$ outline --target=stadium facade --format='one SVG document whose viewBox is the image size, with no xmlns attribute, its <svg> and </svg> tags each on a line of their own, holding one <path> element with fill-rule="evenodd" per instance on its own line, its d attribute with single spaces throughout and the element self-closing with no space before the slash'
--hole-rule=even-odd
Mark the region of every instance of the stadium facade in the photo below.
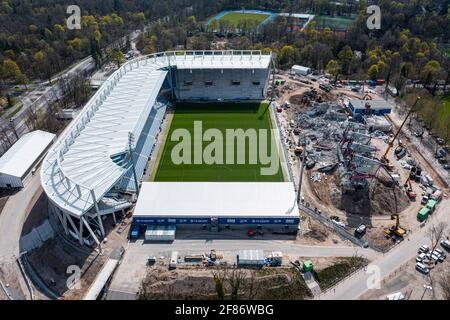
<svg viewBox="0 0 450 320">
<path fill-rule="evenodd" d="M 264 100 L 267 91 L 271 61 L 271 55 L 265 55 L 258 51 L 174 51 L 152 54 L 127 62 L 108 78 L 86 105 L 77 117 L 64 131 L 49 151 L 43 162 L 41 169 L 41 182 L 49 200 L 49 211 L 58 217 L 65 232 L 83 243 L 99 243 L 99 238 L 105 236 L 104 219 L 109 214 L 116 220 L 116 213 L 124 214 L 133 204 L 136 199 L 139 182 L 142 178 L 164 122 L 166 111 L 171 101 L 235 101 Z"/>
</svg>

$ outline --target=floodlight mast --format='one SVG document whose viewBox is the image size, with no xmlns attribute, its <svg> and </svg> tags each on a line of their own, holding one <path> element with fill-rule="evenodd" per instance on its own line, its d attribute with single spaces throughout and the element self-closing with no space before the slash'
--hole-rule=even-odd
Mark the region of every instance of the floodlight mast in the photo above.
<svg viewBox="0 0 450 320">
<path fill-rule="evenodd" d="M 301 156 L 298 157 L 300 163 L 299 182 L 297 193 L 297 203 L 300 204 L 301 202 L 301 194 L 302 184 L 304 172 L 305 165 L 306 151 L 306 140 L 305 143 L 301 143 L 301 141 L 299 138 L 298 146 L 303 148 Z"/>
<path fill-rule="evenodd" d="M 139 185 L 135 168 L 134 162 L 132 156 L 133 150 L 134 150 L 133 146 L 134 140 L 134 136 L 132 132 L 129 132 L 128 135 L 128 151 L 132 167 L 131 168 L 133 172 L 134 179 L 136 191 L 136 195 L 139 195 Z"/>
</svg>

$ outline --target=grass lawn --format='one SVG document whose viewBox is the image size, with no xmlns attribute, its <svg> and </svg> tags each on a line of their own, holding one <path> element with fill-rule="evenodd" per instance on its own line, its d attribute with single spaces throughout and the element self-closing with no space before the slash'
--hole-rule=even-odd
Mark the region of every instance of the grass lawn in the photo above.
<svg viewBox="0 0 450 320">
<path fill-rule="evenodd" d="M 269 14 L 246 13 L 235 12 L 231 12 L 221 17 L 219 20 L 227 21 L 231 23 L 234 27 L 238 27 L 239 23 L 243 20 L 255 20 L 260 24 L 270 16 Z"/>
<path fill-rule="evenodd" d="M 316 27 L 321 29 L 325 28 L 329 28 L 333 30 L 345 30 L 349 28 L 355 21 L 355 19 L 354 18 L 346 17 L 342 17 L 320 16 L 316 16 L 313 21 L 316 22 Z"/>
<path fill-rule="evenodd" d="M 353 272 L 367 265 L 368 261 L 364 258 L 360 257 L 341 257 L 337 259 L 336 263 L 328 267 L 318 271 L 313 271 L 314 277 L 318 283 L 321 289 L 324 290 L 335 284 L 339 282 L 349 275 Z"/>
<path fill-rule="evenodd" d="M 447 96 L 443 98 L 444 103 L 439 112 L 439 116 L 438 116 L 440 128 L 441 138 L 445 138 L 447 134 L 447 130 L 448 124 L 450 120 L 450 96 Z"/>
<path fill-rule="evenodd" d="M 194 121 L 201 121 L 203 134 L 209 128 L 217 128 L 225 138 L 225 129 L 265 129 L 272 129 L 270 110 L 265 103 L 207 103 L 199 104 L 177 103 L 172 121 L 159 162 L 155 176 L 153 181 L 227 181 L 244 182 L 267 181 L 273 182 L 284 181 L 282 168 L 280 162 L 276 174 L 272 175 L 262 175 L 260 169 L 270 165 L 261 165 L 259 155 L 256 164 L 249 164 L 248 139 L 245 139 L 245 164 L 237 164 L 237 157 L 238 153 L 236 139 L 234 145 L 234 160 L 232 164 L 227 164 L 225 160 L 223 164 L 207 164 L 203 162 L 199 164 L 188 163 L 176 164 L 172 161 L 172 151 L 175 146 L 180 144 L 180 141 L 171 139 L 174 130 L 181 128 L 188 130 L 192 138 L 190 141 L 194 140 Z M 194 142 L 191 142 L 191 159 L 194 158 Z M 223 160 L 226 159 L 226 145 L 224 141 L 223 146 Z M 212 142 L 200 142 L 203 150 Z M 268 155 L 272 148 L 270 141 L 270 135 L 268 135 Z M 274 152 L 278 151 L 274 148 Z"/>
</svg>

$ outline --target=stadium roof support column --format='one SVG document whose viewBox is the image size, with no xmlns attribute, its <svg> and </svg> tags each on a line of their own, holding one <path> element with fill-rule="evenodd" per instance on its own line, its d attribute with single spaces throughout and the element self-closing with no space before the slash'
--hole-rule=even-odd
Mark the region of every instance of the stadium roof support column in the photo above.
<svg viewBox="0 0 450 320">
<path fill-rule="evenodd" d="M 83 223 L 93 238 L 94 240 L 97 244 L 99 247 L 101 253 L 102 251 L 101 244 L 100 242 L 93 231 L 90 227 L 88 222 L 87 222 L 83 216 L 82 215 L 81 219 L 83 222 Z"/>
</svg>

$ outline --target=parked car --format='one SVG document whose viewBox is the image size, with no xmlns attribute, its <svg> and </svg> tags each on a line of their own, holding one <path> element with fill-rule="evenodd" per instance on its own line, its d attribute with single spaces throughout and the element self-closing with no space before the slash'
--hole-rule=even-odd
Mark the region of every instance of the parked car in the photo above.
<svg viewBox="0 0 450 320">
<path fill-rule="evenodd" d="M 360 236 L 364 235 L 364 234 L 366 231 L 367 227 L 363 224 L 360 225 L 356 228 L 355 233 L 356 236 Z"/>
<path fill-rule="evenodd" d="M 448 240 L 441 240 L 440 243 L 441 246 L 447 250 L 450 250 L 450 241 Z"/>
<path fill-rule="evenodd" d="M 333 219 L 331 219 L 332 222 L 337 225 L 341 227 L 345 227 L 345 224 L 339 220 Z"/>
<path fill-rule="evenodd" d="M 434 262 L 435 263 L 437 263 L 439 260 L 439 255 L 434 252 L 430 252 L 426 254 L 427 259 Z"/>
<path fill-rule="evenodd" d="M 157 262 L 157 258 L 154 256 L 149 256 L 147 261 L 148 265 L 152 265 L 156 263 Z"/>
<path fill-rule="evenodd" d="M 430 269 L 423 264 L 424 263 L 419 262 L 417 263 L 416 264 L 416 269 L 421 272 L 425 274 L 428 274 L 430 270 L 428 270 Z"/>
<path fill-rule="evenodd" d="M 424 253 L 420 253 L 416 258 L 416 262 L 423 262 L 426 258 L 426 254 Z"/>
<path fill-rule="evenodd" d="M 445 253 L 440 249 L 438 248 L 433 251 L 433 252 L 437 253 L 439 256 L 441 261 L 443 261 L 447 257 Z"/>
<path fill-rule="evenodd" d="M 421 204 L 424 205 L 426 205 L 429 199 L 427 196 L 423 196 L 422 201 L 421 199 Z"/>
<path fill-rule="evenodd" d="M 426 245 L 422 245 L 419 249 L 419 251 L 417 252 L 422 253 L 427 253 L 429 251 L 429 247 Z"/>
</svg>

